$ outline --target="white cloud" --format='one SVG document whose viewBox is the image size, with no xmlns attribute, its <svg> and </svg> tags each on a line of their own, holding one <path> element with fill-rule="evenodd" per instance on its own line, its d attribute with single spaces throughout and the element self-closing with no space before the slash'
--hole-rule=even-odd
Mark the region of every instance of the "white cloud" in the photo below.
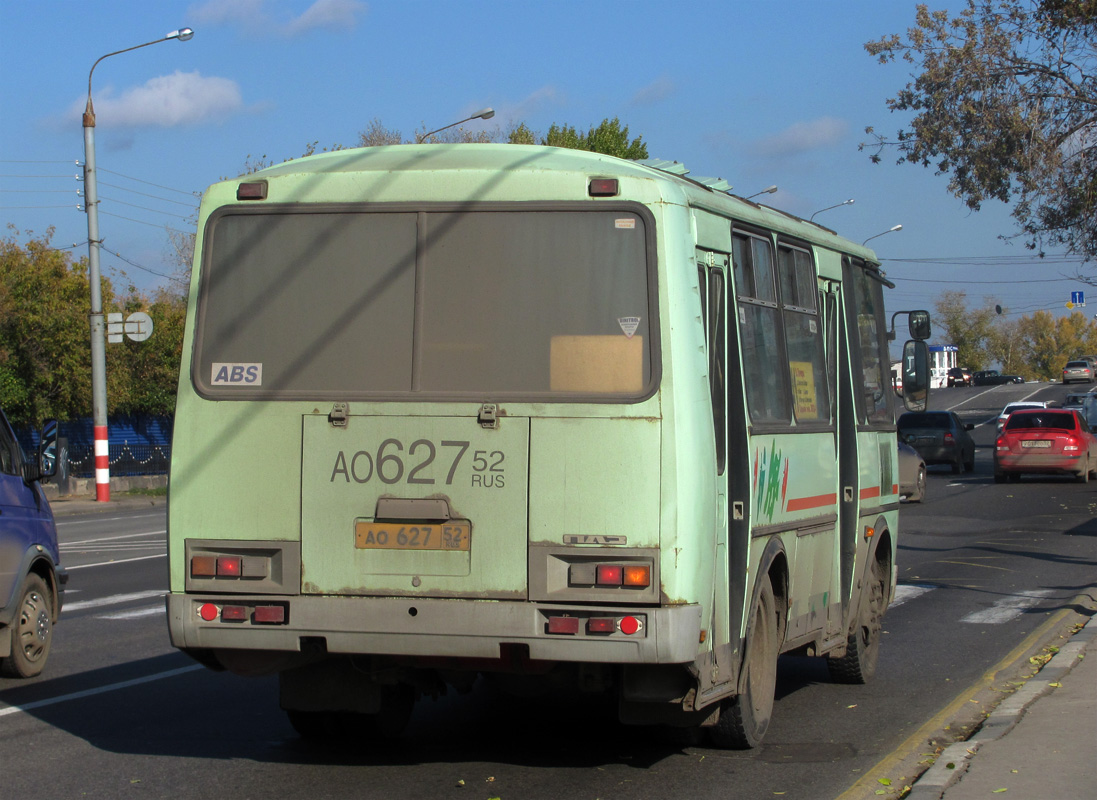
<svg viewBox="0 0 1097 800">
<path fill-rule="evenodd" d="M 304 13 L 284 26 L 283 31 L 285 35 L 292 36 L 317 28 L 329 28 L 339 30 L 354 27 L 358 16 L 366 11 L 365 4 L 356 0 L 316 0 Z"/>
<path fill-rule="evenodd" d="M 108 87 L 93 96 L 96 115 L 101 123 L 114 127 L 176 127 L 223 119 L 243 108 L 240 88 L 234 81 L 219 77 L 203 77 L 198 72 L 186 73 L 177 71 L 172 74 L 151 79 L 142 86 L 129 89 L 116 97 Z M 75 102 L 69 116 L 78 117 L 82 114 L 85 100 Z"/>
<path fill-rule="evenodd" d="M 630 100 L 630 106 L 647 106 L 655 104 L 665 99 L 673 94 L 677 87 L 671 79 L 665 76 L 661 76 L 653 82 L 637 91 Z"/>
<path fill-rule="evenodd" d="M 318 29 L 344 30 L 355 26 L 360 16 L 366 12 L 368 6 L 359 0 L 316 0 L 301 14 L 286 20 L 283 13 L 278 20 L 271 12 L 272 2 L 268 0 L 209 0 L 202 4 L 190 8 L 189 15 L 199 24 L 219 25 L 236 24 L 253 34 L 273 34 L 292 37 Z"/>
<path fill-rule="evenodd" d="M 847 122 L 833 117 L 823 117 L 804 122 L 797 122 L 773 136 L 754 141 L 750 148 L 753 153 L 763 157 L 785 157 L 827 148 L 840 143 L 845 136 L 849 127 Z"/>
</svg>

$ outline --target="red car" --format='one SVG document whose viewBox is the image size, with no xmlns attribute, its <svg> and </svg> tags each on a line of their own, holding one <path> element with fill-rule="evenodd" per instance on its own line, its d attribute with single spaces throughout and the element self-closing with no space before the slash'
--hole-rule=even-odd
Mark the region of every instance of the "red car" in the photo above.
<svg viewBox="0 0 1097 800">
<path fill-rule="evenodd" d="M 1071 474 L 1080 482 L 1087 482 L 1091 476 L 1097 477 L 1097 440 L 1083 416 L 1072 409 L 1032 409 L 1014 411 L 1009 416 L 996 442 L 994 458 L 994 478 L 997 483 L 1004 482 L 1008 476 L 1012 480 L 1019 480 L 1022 473 Z"/>
</svg>

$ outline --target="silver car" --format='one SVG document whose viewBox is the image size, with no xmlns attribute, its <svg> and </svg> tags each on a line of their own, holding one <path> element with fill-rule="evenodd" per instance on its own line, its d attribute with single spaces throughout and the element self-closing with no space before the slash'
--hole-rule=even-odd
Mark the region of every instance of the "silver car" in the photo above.
<svg viewBox="0 0 1097 800">
<path fill-rule="evenodd" d="M 1093 383 L 1095 375 L 1093 366 L 1087 361 L 1081 360 L 1067 362 L 1062 371 L 1062 381 L 1064 385 L 1073 381 L 1082 381 Z"/>
</svg>

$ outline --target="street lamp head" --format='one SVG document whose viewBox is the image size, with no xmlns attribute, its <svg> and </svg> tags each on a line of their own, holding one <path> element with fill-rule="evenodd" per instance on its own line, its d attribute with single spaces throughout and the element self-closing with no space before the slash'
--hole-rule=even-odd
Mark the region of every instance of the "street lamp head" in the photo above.
<svg viewBox="0 0 1097 800">
<path fill-rule="evenodd" d="M 493 108 L 488 107 L 481 110 L 472 115 L 470 119 L 489 119 L 495 116 L 495 112 Z"/>
<path fill-rule="evenodd" d="M 185 27 L 168 33 L 164 38 L 167 39 L 176 39 L 180 41 L 187 41 L 194 37 L 194 30 L 188 27 Z"/>
<path fill-rule="evenodd" d="M 892 232 L 896 232 L 901 231 L 903 227 L 901 224 L 897 224 L 885 231 L 870 237 L 861 244 L 864 245 L 869 241 Z"/>
<path fill-rule="evenodd" d="M 747 197 L 748 200 L 763 194 L 770 194 L 775 192 L 779 189 L 777 185 L 772 185 L 768 187 Z"/>
</svg>

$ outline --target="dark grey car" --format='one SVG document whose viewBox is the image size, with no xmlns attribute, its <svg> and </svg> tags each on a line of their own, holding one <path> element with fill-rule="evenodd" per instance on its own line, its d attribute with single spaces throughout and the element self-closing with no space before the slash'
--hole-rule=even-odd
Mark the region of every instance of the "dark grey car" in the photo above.
<svg viewBox="0 0 1097 800">
<path fill-rule="evenodd" d="M 964 424 L 955 413 L 943 411 L 902 414 L 897 423 L 899 441 L 909 444 L 921 455 L 927 465 L 950 464 L 954 474 L 974 470 L 975 444 L 968 432 L 975 427 L 971 424 Z"/>
</svg>

